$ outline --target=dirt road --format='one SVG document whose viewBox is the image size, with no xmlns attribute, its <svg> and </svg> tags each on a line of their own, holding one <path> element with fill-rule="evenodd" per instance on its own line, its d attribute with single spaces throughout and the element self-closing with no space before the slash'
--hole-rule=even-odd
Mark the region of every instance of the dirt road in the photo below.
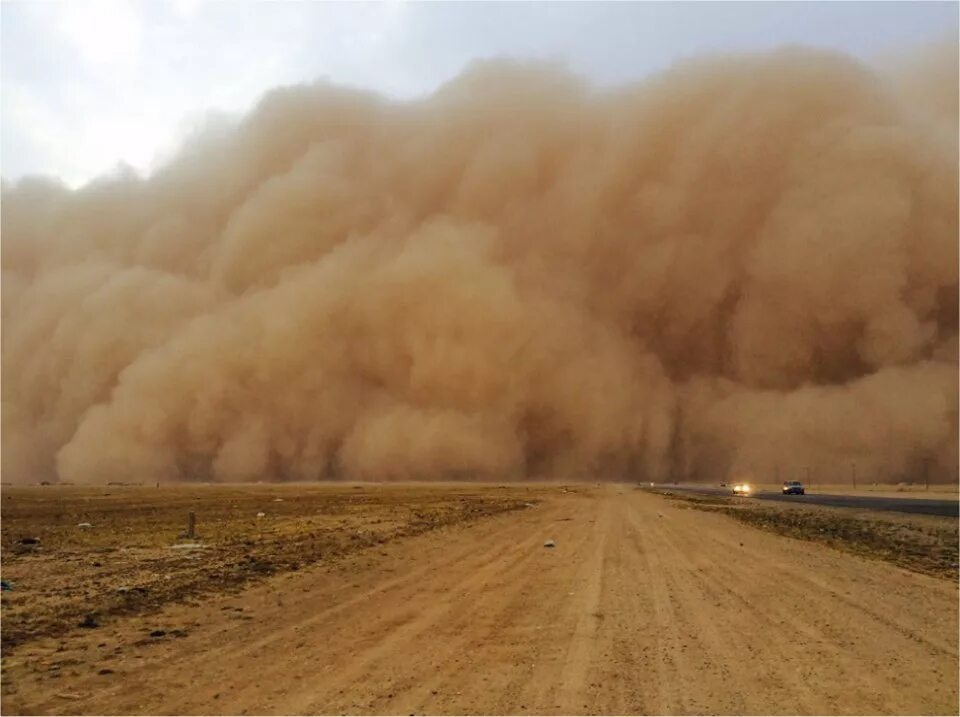
<svg viewBox="0 0 960 717">
<path fill-rule="evenodd" d="M 487 713 L 956 714 L 958 709 L 957 585 L 811 544 L 780 537 L 628 487 L 606 486 L 553 495 L 531 509 L 442 529 L 370 551 L 334 567 L 318 567 L 278 577 L 240 593 L 172 607 L 150 618 L 138 618 L 31 646 L 6 661 L 4 712 L 127 714 Z M 548 537 L 557 541 L 554 549 L 542 547 Z M 55 661 L 57 676 L 45 671 Z M 187 636 L 170 637 L 180 627 Z M 150 638 L 156 628 L 168 634 Z"/>
</svg>

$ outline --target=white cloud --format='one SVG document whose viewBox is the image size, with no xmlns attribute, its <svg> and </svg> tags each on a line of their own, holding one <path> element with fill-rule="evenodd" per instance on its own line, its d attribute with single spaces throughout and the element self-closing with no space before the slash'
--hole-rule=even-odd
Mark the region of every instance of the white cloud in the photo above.
<svg viewBox="0 0 960 717">
<path fill-rule="evenodd" d="M 210 112 L 242 113 L 271 86 L 324 79 L 408 99 L 431 91 L 476 58 L 502 55 L 563 59 L 573 69 L 607 85 L 638 78 L 700 48 L 739 49 L 790 42 L 805 42 L 863 53 L 865 37 L 874 46 L 929 37 L 956 18 L 957 6 L 937 3 L 754 3 L 750 7 L 736 3 L 409 3 L 399 0 L 376 3 L 302 2 L 205 2 L 201 0 L 86 0 L 82 2 L 0 3 L 3 14 L 3 175 L 10 178 L 38 172 L 58 174 L 74 185 L 124 162 L 146 172 L 154 168 L 156 157 L 167 155 L 184 122 Z"/>
<path fill-rule="evenodd" d="M 177 17 L 181 19 L 188 20 L 193 18 L 201 7 L 203 0 L 173 0 L 172 4 L 172 8 Z"/>
<path fill-rule="evenodd" d="M 88 0 L 84 2 L 52 4 L 57 11 L 56 28 L 70 42 L 76 47 L 84 61 L 94 66 L 130 69 L 138 63 L 142 39 L 142 20 L 138 7 L 129 0 Z"/>
</svg>

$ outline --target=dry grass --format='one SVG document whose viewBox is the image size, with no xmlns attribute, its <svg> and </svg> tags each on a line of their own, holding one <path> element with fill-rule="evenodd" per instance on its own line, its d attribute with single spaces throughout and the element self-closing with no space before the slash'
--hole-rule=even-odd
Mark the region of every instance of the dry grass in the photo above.
<svg viewBox="0 0 960 717">
<path fill-rule="evenodd" d="M 827 506 L 769 505 L 734 497 L 671 493 L 667 491 L 661 493 L 696 509 L 719 511 L 749 525 L 793 538 L 817 542 L 844 551 L 889 562 L 909 570 L 956 581 L 960 575 L 958 571 L 958 522 L 956 518 L 836 508 Z"/>
<path fill-rule="evenodd" d="M 321 561 L 329 561 L 403 537 L 523 507 L 535 499 L 536 487 L 484 488 L 462 484 L 456 487 L 378 486 L 285 486 L 279 485 L 74 488 L 70 487 L 4 488 L 2 500 L 3 578 L 12 582 L 15 589 L 3 593 L 2 643 L 5 650 L 38 637 L 61 635 L 89 619 L 97 623 L 116 615 L 151 612 L 173 601 L 189 602 L 212 591 L 234 590 L 251 581 L 276 572 L 296 570 Z M 200 549 L 173 548 L 183 541 L 189 511 L 196 512 Z M 23 538 L 38 538 L 37 545 L 23 544 Z M 78 523 L 91 523 L 91 529 L 79 528 Z"/>
</svg>

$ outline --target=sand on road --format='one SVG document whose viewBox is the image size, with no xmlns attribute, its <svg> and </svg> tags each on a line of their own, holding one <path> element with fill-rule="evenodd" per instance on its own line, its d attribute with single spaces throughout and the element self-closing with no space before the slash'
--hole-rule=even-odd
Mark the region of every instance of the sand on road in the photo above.
<svg viewBox="0 0 960 717">
<path fill-rule="evenodd" d="M 531 509 L 446 528 L 374 549 L 349 562 L 276 576 L 239 594 L 214 596 L 193 605 L 170 605 L 159 615 L 125 620 L 109 628 L 35 643 L 5 662 L 5 679 L 14 679 L 16 690 L 4 695 L 4 713 L 318 714 L 504 713 L 731 714 L 956 714 L 958 710 L 957 586 L 950 582 L 744 526 L 726 516 L 698 511 L 628 486 L 603 485 L 550 496 Z M 190 625 L 187 637 L 144 638 L 145 629 Z M 37 672 L 37 666 L 55 659 L 63 666 L 54 679 Z"/>
</svg>

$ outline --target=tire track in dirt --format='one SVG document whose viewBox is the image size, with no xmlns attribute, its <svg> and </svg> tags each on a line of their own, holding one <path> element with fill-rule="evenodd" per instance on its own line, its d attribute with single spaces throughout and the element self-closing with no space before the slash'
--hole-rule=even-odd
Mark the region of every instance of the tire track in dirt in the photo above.
<svg viewBox="0 0 960 717">
<path fill-rule="evenodd" d="M 557 697 L 561 709 L 573 709 L 584 690 L 588 669 L 593 662 L 592 658 L 597 645 L 597 635 L 602 614 L 599 610 L 605 572 L 605 559 L 610 533 L 620 526 L 612 516 L 614 505 L 612 501 L 604 501 L 594 526 L 592 538 L 593 550 L 587 561 L 582 564 L 578 582 L 585 583 L 578 600 L 574 602 L 576 613 L 574 633 L 571 637 L 560 675 L 560 686 Z"/>
<path fill-rule="evenodd" d="M 937 641 L 917 631 L 928 631 L 930 620 L 914 618 L 910 627 L 901 619 L 891 619 L 874 605 L 915 617 L 914 601 L 891 592 L 871 595 L 862 589 L 855 598 L 843 594 L 818 576 L 818 571 L 799 565 L 799 561 L 777 559 L 777 555 L 788 554 L 803 543 L 780 536 L 768 536 L 768 555 L 751 553 L 747 558 L 718 566 L 722 579 L 717 583 L 729 591 L 729 586 L 749 584 L 762 585 L 765 593 L 778 595 L 777 600 L 755 601 L 756 611 L 766 611 L 780 626 L 780 631 L 793 632 L 795 642 L 818 645 L 822 662 L 832 665 L 830 669 L 819 667 L 818 673 L 826 684 L 843 684 L 842 674 L 851 672 L 859 675 L 851 685 L 843 687 L 843 692 L 859 691 L 861 703 L 880 709 L 895 707 L 900 712 L 918 708 L 916 702 L 901 702 L 901 696 L 917 692 L 916 685 L 930 684 L 927 664 L 932 656 L 956 663 L 957 649 L 945 644 L 945 636 L 956 631 L 956 620 L 943 613 L 943 633 Z M 941 592 L 945 582 L 904 572 L 908 593 L 915 594 L 921 584 L 933 591 Z M 850 560 L 853 569 L 871 565 L 869 560 Z M 762 572 L 744 569 L 754 564 L 766 566 Z M 876 696 L 887 694 L 886 701 L 874 703 Z M 681 533 L 688 546 L 689 537 Z M 896 573 L 900 569 L 884 566 Z"/>
<path fill-rule="evenodd" d="M 367 711 L 378 700 L 365 698 L 361 703 L 348 697 L 361 691 L 371 678 L 384 672 L 383 662 L 395 660 L 397 655 L 416 655 L 426 636 L 440 624 L 450 619 L 466 597 L 475 607 L 483 589 L 499 576 L 509 583 L 520 584 L 524 567 L 539 546 L 541 526 L 538 520 L 533 535 L 516 535 L 530 532 L 530 526 L 522 524 L 510 525 L 497 537 L 513 539 L 508 547 L 494 540 L 486 550 L 477 551 L 475 545 L 442 557 L 439 562 L 393 581 L 387 589 L 374 591 L 354 601 L 349 611 L 364 618 L 360 624 L 349 613 L 338 627 L 325 628 L 324 621 L 311 618 L 300 626 L 320 627 L 320 634 L 314 636 L 323 653 L 312 650 L 300 658 L 324 665 L 323 673 L 313 676 L 326 681 L 319 697 L 310 690 L 300 692 L 300 698 L 284 697 L 281 711 L 288 713 L 350 713 Z M 258 711 L 273 711 L 260 701 L 261 685 L 254 683 L 238 690 L 224 708 L 251 706 Z M 264 640 L 229 657 L 240 665 L 263 649 Z M 456 650 L 458 646 L 434 644 L 431 651 L 432 659 L 442 660 L 444 655 Z M 290 668 L 285 660 L 272 668 L 270 674 L 280 677 Z M 489 591 L 491 596 L 502 602 L 503 591 Z M 548 529 L 557 522 L 547 520 Z"/>
<path fill-rule="evenodd" d="M 730 714 L 748 713 L 752 707 L 745 699 L 751 692 L 752 680 L 745 679 L 739 669 L 743 661 L 729 626 L 729 620 L 721 621 L 708 617 L 704 607 L 717 606 L 706 585 L 699 576 L 698 571 L 667 538 L 664 518 L 661 511 L 641 513 L 631 505 L 630 522 L 634 529 L 634 539 L 640 542 L 649 565 L 649 573 L 657 585 L 658 600 L 669 602 L 671 619 L 667 625 L 661 627 L 663 639 L 671 642 L 672 658 L 668 664 L 685 668 L 663 678 L 672 686 L 689 681 L 692 673 L 700 673 L 694 691 L 685 690 L 682 701 L 675 700 L 669 706 L 675 712 L 700 712 L 718 707 Z M 729 617 L 734 620 L 742 605 L 732 606 Z"/>
<path fill-rule="evenodd" d="M 717 578 L 704 585 L 711 599 L 718 599 L 718 590 L 727 597 L 721 601 L 735 630 L 727 636 L 749 654 L 749 672 L 769 691 L 780 684 L 789 688 L 789 697 L 800 700 L 794 712 L 843 712 L 850 703 L 857 705 L 854 711 L 905 713 L 922 712 L 930 708 L 926 696 L 939 688 L 930 680 L 930 658 L 940 651 L 926 640 L 902 641 L 901 626 L 882 620 L 877 626 L 875 610 L 850 610 L 858 601 L 840 595 L 815 574 L 835 570 L 826 560 L 832 552 L 808 551 L 808 544 L 759 532 L 747 533 L 749 543 L 731 543 L 725 517 L 712 515 L 697 519 L 700 535 L 680 526 L 682 519 L 664 524 L 663 536 L 676 545 L 676 558 L 690 562 L 689 555 L 709 555 L 711 571 Z M 855 570 L 864 566 L 861 559 L 844 555 L 842 560 Z M 802 573 L 798 565 L 811 559 L 821 562 Z M 885 595 L 859 597 L 859 601 L 885 601 Z M 944 663 L 956 663 L 955 652 Z M 918 654 L 916 641 L 925 646 Z M 708 528 L 715 525 L 722 527 L 718 532 Z M 943 588 L 933 580 L 933 588 Z M 949 623 L 949 612 L 942 616 Z M 817 659 L 810 659 L 813 648 Z M 771 665 L 784 666 L 772 671 Z M 767 700 L 778 702 L 771 694 Z M 762 654 L 765 660 L 753 659 Z"/>
<path fill-rule="evenodd" d="M 933 650 L 954 658 L 958 656 L 957 643 L 952 644 L 942 633 L 930 632 L 919 633 L 918 628 L 924 626 L 913 618 L 907 623 L 897 616 L 912 613 L 913 600 L 892 600 L 896 595 L 886 595 L 886 600 L 873 600 L 866 602 L 858 602 L 847 597 L 832 585 L 818 577 L 817 570 L 806 564 L 805 554 L 820 555 L 817 551 L 811 551 L 811 543 L 782 536 L 776 536 L 777 543 L 783 546 L 783 555 L 789 555 L 791 560 L 771 559 L 770 550 L 757 551 L 749 547 L 738 546 L 728 534 L 718 532 L 715 536 L 716 543 L 722 543 L 732 554 L 738 550 L 751 561 L 771 564 L 772 568 L 796 581 L 805 583 L 805 590 L 821 591 L 863 615 L 868 615 L 881 624 L 881 629 L 891 628 L 912 640 L 923 642 Z M 909 580 L 922 584 L 930 578 L 896 568 L 891 568 L 899 571 Z M 934 578 L 933 586 L 942 582 Z M 884 585 L 878 584 L 877 589 L 882 591 Z M 857 565 L 858 561 L 854 561 L 851 565 Z"/>
<path fill-rule="evenodd" d="M 649 577 L 645 571 L 645 560 L 637 535 L 625 519 L 625 511 L 621 510 L 617 512 L 622 526 L 617 539 L 608 551 L 606 567 L 608 590 L 604 595 L 603 609 L 604 619 L 602 627 L 608 643 L 609 658 L 598 667 L 596 683 L 604 688 L 597 693 L 594 711 L 605 714 L 646 714 L 655 713 L 657 685 L 650 679 L 638 679 L 635 675 L 654 675 L 654 651 L 650 646 L 656 639 L 656 628 Z"/>
<path fill-rule="evenodd" d="M 465 647 L 467 654 L 487 652 L 486 671 L 494 673 L 485 675 L 480 679 L 498 690 L 506 711 L 511 699 L 525 705 L 538 705 L 538 697 L 529 690 L 530 686 L 542 684 L 535 676 L 538 666 L 551 661 L 551 653 L 561 645 L 563 637 L 558 641 L 557 627 L 566 625 L 571 620 L 566 575 L 567 564 L 583 565 L 591 547 L 592 535 L 585 533 L 558 533 L 558 548 L 547 551 L 541 548 L 538 555 L 543 556 L 529 572 L 512 580 L 503 588 L 513 610 L 499 614 L 487 624 L 480 640 L 472 640 Z M 462 662 L 459 667 L 438 678 L 436 685 L 448 692 L 455 691 L 460 697 L 454 704 L 456 710 L 470 713 L 473 700 L 483 698 L 482 690 L 477 689 L 475 664 Z M 457 625 L 452 630 L 465 629 L 466 625 Z M 541 535 L 552 535 L 555 531 L 543 531 Z M 440 634 L 446 636 L 449 630 L 442 630 Z M 491 595 L 491 600 L 496 601 L 499 597 Z M 534 583 L 532 576 L 539 578 Z"/>
<path fill-rule="evenodd" d="M 401 694 L 403 699 L 388 698 L 377 706 L 387 709 L 423 711 L 434 692 L 450 691 L 458 676 L 470 668 L 466 663 L 453 668 L 457 655 L 468 655 L 489 640 L 503 624 L 510 624 L 527 601 L 522 589 L 532 564 L 536 562 L 544 528 L 549 531 L 558 524 L 555 520 L 507 549 L 500 548 L 498 557 L 489 561 L 461 582 L 456 582 L 440 592 L 439 602 L 412 596 L 408 600 L 422 605 L 416 618 L 406 621 L 394 632 L 371 647 L 358 644 L 353 663 L 336 677 L 339 683 L 359 688 L 385 673 L 396 673 L 388 681 L 379 680 L 387 694 Z M 446 666 L 444 682 L 423 681 L 418 673 L 411 674 L 410 665 L 389 665 L 397 653 L 415 654 L 422 640 L 430 640 L 430 659 L 436 664 Z M 367 707 L 348 703 L 322 704 L 324 710 L 342 713 Z M 292 712 L 317 712 L 322 703 L 292 704 Z M 385 631 L 375 628 L 371 633 L 375 641 Z"/>
</svg>

